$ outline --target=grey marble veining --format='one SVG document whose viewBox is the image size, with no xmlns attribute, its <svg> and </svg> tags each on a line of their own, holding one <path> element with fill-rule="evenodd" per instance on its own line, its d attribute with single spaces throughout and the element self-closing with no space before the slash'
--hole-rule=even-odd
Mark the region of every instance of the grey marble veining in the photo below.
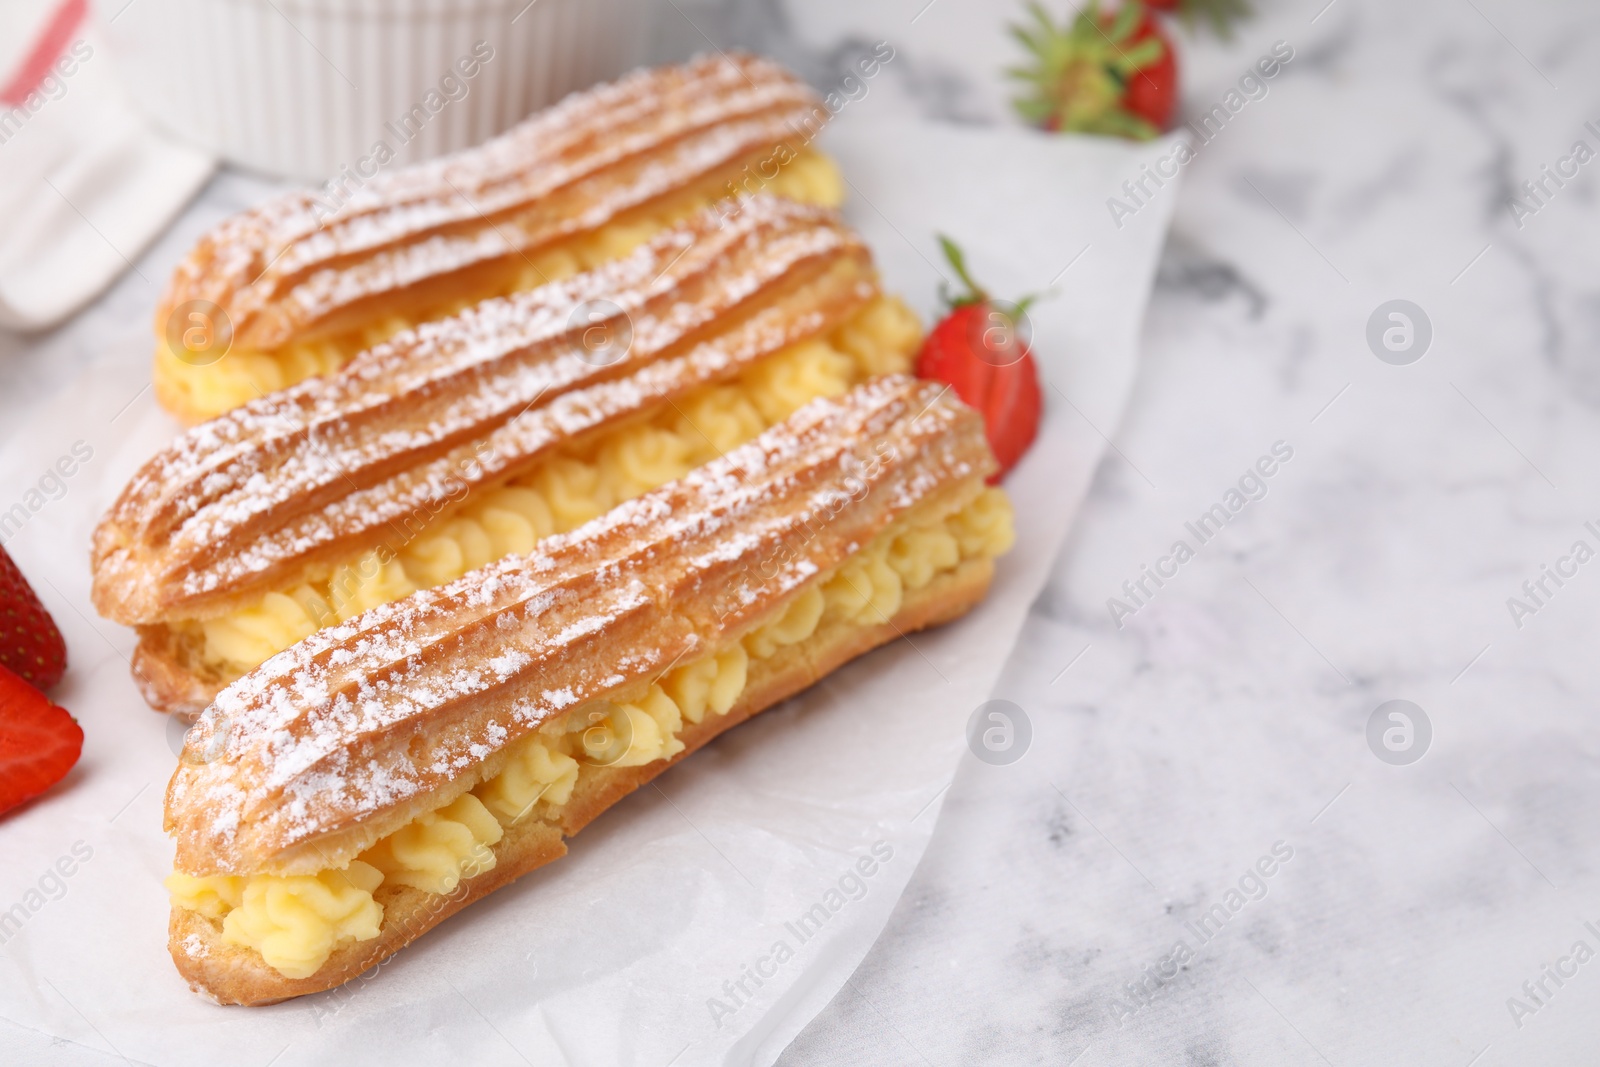
<svg viewBox="0 0 1600 1067">
<path fill-rule="evenodd" d="M 1274 39 L 1292 42 L 1297 54 L 1264 100 L 1254 101 L 1188 166 L 1147 324 L 1141 382 L 1074 537 L 998 693 L 1028 711 L 1034 747 L 1013 766 L 963 765 L 950 789 L 934 843 L 885 933 L 847 987 L 782 1057 L 784 1065 L 821 1064 L 1593 1064 L 1600 963 L 1573 961 L 1577 941 L 1600 953 L 1600 924 L 1595 626 L 1600 564 L 1584 565 L 1517 628 L 1506 602 L 1583 539 L 1600 548 L 1583 523 L 1600 515 L 1594 468 L 1600 332 L 1595 166 L 1586 166 L 1518 228 L 1506 201 L 1565 153 L 1600 113 L 1599 18 L 1585 5 L 1269 3 L 1233 42 L 1184 40 L 1185 117 L 1203 114 Z M 716 42 L 774 49 L 826 89 L 855 41 L 887 39 L 897 50 L 873 106 L 961 121 L 1005 122 L 1003 4 L 680 5 Z M 1105 605 L 1278 440 L 1295 450 L 1253 502 L 1118 629 Z M 1435 331 L 1428 355 L 1407 367 L 1380 363 L 1364 340 L 1368 315 L 1394 297 L 1421 304 Z M 1367 748 L 1367 720 L 1380 703 L 1400 697 L 1421 705 L 1435 730 L 1428 754 L 1411 766 L 1386 766 Z M 1278 844 L 1293 855 L 1207 940 L 1195 927 Z M 1577 970 L 1558 987 L 1544 965 Z M 1161 973 L 1180 941 L 1188 957 Z"/>
</svg>

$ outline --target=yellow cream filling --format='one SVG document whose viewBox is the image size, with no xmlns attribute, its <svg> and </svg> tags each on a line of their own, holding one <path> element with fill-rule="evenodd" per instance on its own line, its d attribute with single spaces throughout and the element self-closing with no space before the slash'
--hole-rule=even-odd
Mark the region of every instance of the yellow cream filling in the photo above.
<svg viewBox="0 0 1600 1067">
<path fill-rule="evenodd" d="M 529 552 L 539 538 L 571 530 L 621 503 L 666 483 L 744 443 L 815 398 L 840 395 L 867 378 L 908 369 L 922 332 L 914 313 L 895 297 L 878 297 L 827 337 L 798 343 L 757 364 L 732 383 L 707 387 L 667 406 L 650 421 L 613 430 L 582 451 L 553 457 L 508 485 L 474 494 L 455 512 L 431 523 L 397 554 L 376 550 L 338 566 L 325 578 L 266 595 L 258 604 L 198 623 L 177 623 L 200 632 L 202 661 L 226 677 L 236 677 L 317 630 L 423 588 L 444 584 L 505 555 Z"/>
<path fill-rule="evenodd" d="M 310 377 L 333 372 L 358 353 L 418 324 L 458 313 L 476 300 L 427 309 L 414 316 L 392 315 L 361 330 L 334 337 L 294 342 L 272 351 L 233 349 L 216 362 L 193 366 L 172 352 L 164 337 L 159 339 L 153 374 L 159 396 L 180 398 L 185 416 L 211 418 L 248 401 Z M 545 248 L 510 267 L 497 291 L 484 293 L 484 297 L 507 295 L 563 279 L 623 257 L 648 240 L 726 195 L 726 186 L 692 189 L 665 204 L 652 206 L 650 214 L 631 214 L 591 233 Z M 835 207 L 843 201 L 843 179 L 829 157 L 809 148 L 801 151 L 771 179 L 754 177 L 744 182 L 744 192 L 766 192 L 799 201 Z"/>
<path fill-rule="evenodd" d="M 379 933 L 383 911 L 372 895 L 385 876 L 364 862 L 352 861 L 347 868 L 321 871 L 313 875 L 254 875 L 245 880 L 223 876 L 219 879 L 191 879 L 195 882 L 227 881 L 244 883 L 237 902 L 222 918 L 223 942 L 256 950 L 268 964 L 288 978 L 306 978 L 318 971 L 334 949 L 345 942 L 369 940 Z M 176 873 L 167 880 L 175 902 L 186 907 L 173 881 L 184 876 Z M 192 892 L 201 887 L 185 885 L 181 892 Z"/>
<path fill-rule="evenodd" d="M 378 936 L 383 911 L 372 894 L 384 881 L 435 893 L 452 893 L 462 880 L 495 867 L 494 847 L 508 828 L 536 813 L 550 818 L 570 799 L 583 766 L 639 766 L 682 753 L 684 725 L 729 712 L 746 686 L 749 664 L 807 639 L 826 621 L 875 626 L 897 612 L 904 592 L 921 588 L 967 559 L 996 557 L 1009 549 L 1014 539 L 1011 508 L 1003 492 L 991 486 L 957 512 L 933 522 L 891 528 L 827 575 L 814 580 L 779 613 L 725 648 L 670 670 L 634 702 L 597 701 L 578 708 L 508 747 L 497 772 L 446 805 L 423 814 L 365 851 L 346 868 L 311 875 L 193 876 L 176 871 L 165 881 L 174 904 L 223 922 L 223 941 L 255 949 L 267 963 L 291 979 L 315 974 L 338 944 Z"/>
<path fill-rule="evenodd" d="M 504 835 L 500 823 L 479 798 L 468 792 L 446 806 L 422 815 L 363 854 L 361 858 L 381 872 L 387 881 L 433 893 L 451 893 L 462 878 L 493 869 L 496 859 L 491 847 Z"/>
<path fill-rule="evenodd" d="M 682 717 L 693 725 L 703 721 L 707 712 L 720 715 L 728 712 L 744 689 L 747 678 L 749 656 L 742 644 L 735 644 L 714 655 L 679 668 L 668 674 L 662 684 L 663 690 L 679 709 Z"/>
<path fill-rule="evenodd" d="M 246 877 L 224 875 L 197 877 L 175 870 L 164 882 L 174 903 L 188 910 L 197 912 L 209 918 L 219 919 L 242 904 Z"/>
<path fill-rule="evenodd" d="M 478 787 L 474 792 L 490 812 L 504 825 L 512 825 L 529 815 L 536 804 L 543 802 L 547 809 L 558 808 L 569 800 L 579 774 L 578 760 L 545 744 L 548 739 L 533 736 L 513 745 L 505 765 L 501 772 Z"/>
<path fill-rule="evenodd" d="M 684 750 L 684 743 L 676 736 L 684 727 L 681 709 L 660 684 L 652 684 L 644 697 L 635 702 L 616 704 L 606 702 L 584 714 L 588 722 L 576 736 L 578 754 L 588 763 L 604 766 L 638 766 L 673 757 Z"/>
</svg>

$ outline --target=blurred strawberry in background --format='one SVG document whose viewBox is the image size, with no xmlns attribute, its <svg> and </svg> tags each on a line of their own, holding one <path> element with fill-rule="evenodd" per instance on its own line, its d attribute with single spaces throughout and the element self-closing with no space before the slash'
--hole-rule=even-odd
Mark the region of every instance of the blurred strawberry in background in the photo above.
<svg viewBox="0 0 1600 1067">
<path fill-rule="evenodd" d="M 66 669 L 66 647 L 60 631 L 19 569 L 6 551 L 0 547 L 0 664 L 42 691 L 51 688 L 60 680 Z"/>
<path fill-rule="evenodd" d="M 66 776 L 81 755 L 83 731 L 66 710 L 52 703 L 38 690 L 10 670 L 0 666 L 0 814 L 42 793 Z"/>
<path fill-rule="evenodd" d="M 43 691 L 58 683 L 66 670 L 66 647 L 58 628 L 8 553 L 0 547 L 0 813 L 46 791 L 65 776 L 80 756 L 84 733 L 70 714 L 44 696 Z"/>
<path fill-rule="evenodd" d="M 1169 125 L 1176 101 L 1178 76 L 1174 48 L 1148 7 L 1142 2 L 1127 2 L 1112 10 L 1104 11 L 1093 1 L 1061 27 L 1039 3 L 1028 4 L 1030 23 L 1010 27 L 1014 36 L 1030 54 L 1030 63 L 1008 69 L 1006 74 L 1025 83 L 1028 90 L 1013 101 L 1019 114 L 1027 121 L 1050 131 L 1113 135 L 1142 140 L 1155 137 Z"/>
</svg>

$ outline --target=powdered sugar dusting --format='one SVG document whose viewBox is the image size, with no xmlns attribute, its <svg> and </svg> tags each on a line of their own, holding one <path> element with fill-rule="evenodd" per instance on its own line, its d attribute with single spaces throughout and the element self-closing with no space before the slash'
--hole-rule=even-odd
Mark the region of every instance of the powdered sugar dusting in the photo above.
<svg viewBox="0 0 1600 1067">
<path fill-rule="evenodd" d="M 376 177 L 332 209 L 310 191 L 294 193 L 228 219 L 203 238 L 175 273 L 158 317 L 187 299 L 207 299 L 228 309 L 238 342 L 272 349 L 344 306 L 492 258 L 529 251 L 567 234 L 597 227 L 620 212 L 691 182 L 742 155 L 793 137 L 793 128 L 819 107 L 815 96 L 796 78 L 769 62 L 747 56 L 709 56 L 681 66 L 645 71 L 565 100 L 478 148 Z"/>
<path fill-rule="evenodd" d="M 760 197 L 726 223 L 711 209 L 607 267 L 515 297 L 490 300 L 450 319 L 425 325 L 364 353 L 340 372 L 263 398 L 192 430 L 141 468 L 95 535 L 96 603 L 121 622 L 148 623 L 203 614 L 208 605 L 246 590 L 288 586 L 334 547 L 349 555 L 408 536 L 418 523 L 459 499 L 461 488 L 496 483 L 533 467 L 550 448 L 710 382 L 730 378 L 752 362 L 820 330 L 874 291 L 847 280 L 813 283 L 732 324 L 728 330 L 683 352 L 681 343 L 801 270 L 850 256 L 865 264 L 866 251 L 829 211 Z M 571 308 L 604 297 L 632 322 L 633 342 L 625 360 L 604 368 L 581 358 Z"/>
<path fill-rule="evenodd" d="M 456 581 L 374 609 L 280 653 L 218 695 L 190 743 L 203 748 L 213 736 L 221 740 L 218 758 L 183 762 L 168 791 L 169 827 L 178 837 L 180 866 L 189 870 L 249 870 L 252 863 L 402 803 L 466 773 L 494 752 L 554 716 L 652 678 L 693 649 L 717 646 L 781 605 L 808 579 L 833 567 L 931 491 L 992 469 L 979 418 L 930 384 L 893 376 L 862 386 L 839 400 L 815 400 L 779 426 L 677 482 L 623 504 L 577 530 L 545 539 L 528 556 L 510 557 Z"/>
</svg>

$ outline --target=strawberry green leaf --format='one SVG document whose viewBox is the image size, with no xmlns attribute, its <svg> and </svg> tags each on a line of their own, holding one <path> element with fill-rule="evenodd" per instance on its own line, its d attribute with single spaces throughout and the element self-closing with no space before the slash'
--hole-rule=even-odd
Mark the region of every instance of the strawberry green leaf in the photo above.
<svg viewBox="0 0 1600 1067">
<path fill-rule="evenodd" d="M 1124 3 L 1117 11 L 1110 28 L 1104 35 L 1112 42 L 1119 45 L 1126 41 L 1135 31 L 1144 14 L 1143 5 L 1136 3 Z M 1094 18 L 1097 13 L 1097 4 L 1091 3 L 1084 13 L 1079 18 L 1089 18 L 1092 24 L 1096 24 Z"/>
<path fill-rule="evenodd" d="M 936 236 L 945 257 L 961 282 L 967 287 L 967 293 L 956 298 L 952 299 L 945 286 L 941 285 L 941 296 L 951 308 L 988 301 L 988 294 L 970 277 L 962 249 L 952 240 L 941 233 Z"/>
<path fill-rule="evenodd" d="M 1167 46 L 1150 28 L 1147 9 L 1137 0 L 1127 0 L 1109 14 L 1103 14 L 1098 3 L 1093 1 L 1059 27 L 1036 1 L 1026 4 L 1024 21 L 1009 28 L 1027 54 L 1027 62 L 1008 68 L 1004 74 L 1027 87 L 1012 102 L 1017 114 L 1029 123 L 1054 131 L 1096 133 L 1147 139 L 1159 132 L 1151 121 L 1128 110 L 1126 102 L 1129 86 L 1138 73 L 1167 60 Z"/>
</svg>

